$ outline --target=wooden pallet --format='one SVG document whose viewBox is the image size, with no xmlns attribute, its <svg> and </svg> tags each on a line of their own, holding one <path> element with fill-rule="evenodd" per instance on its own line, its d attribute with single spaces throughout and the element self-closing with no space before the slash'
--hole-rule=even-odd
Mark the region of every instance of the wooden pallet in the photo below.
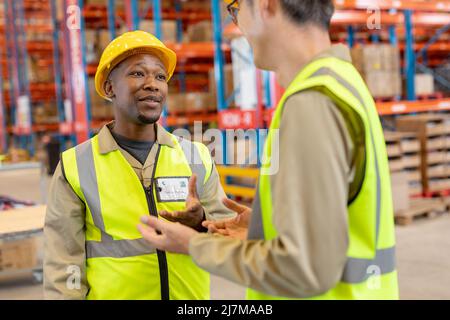
<svg viewBox="0 0 450 320">
<path fill-rule="evenodd" d="M 421 217 L 431 218 L 435 217 L 440 213 L 447 211 L 447 205 L 439 198 L 435 199 L 413 199 L 411 202 L 411 207 L 408 209 L 400 211 L 395 213 L 395 220 L 396 224 L 401 225 L 408 225 L 412 223 L 414 219 Z"/>
<path fill-rule="evenodd" d="M 431 100 L 442 99 L 444 96 L 445 95 L 441 92 L 434 92 L 434 93 L 418 95 L 416 97 L 417 100 Z"/>
</svg>

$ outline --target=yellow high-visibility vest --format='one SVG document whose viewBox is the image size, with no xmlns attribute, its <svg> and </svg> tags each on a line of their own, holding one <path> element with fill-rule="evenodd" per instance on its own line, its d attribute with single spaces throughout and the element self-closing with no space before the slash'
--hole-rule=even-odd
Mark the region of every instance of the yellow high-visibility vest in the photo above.
<svg viewBox="0 0 450 320">
<path fill-rule="evenodd" d="M 194 172 L 197 176 L 197 188 L 200 198 L 205 184 L 209 177 L 214 166 L 207 147 L 199 143 L 188 141 L 171 135 L 175 146 L 159 145 L 154 168 L 151 186 L 146 189 L 141 183 L 133 169 L 118 149 L 102 155 L 99 151 L 98 136 L 62 153 L 63 170 L 67 180 L 77 195 L 86 205 L 85 231 L 86 235 L 86 271 L 89 290 L 87 299 L 210 299 L 210 278 L 208 273 L 197 267 L 189 256 L 157 250 L 143 239 L 137 228 L 142 215 L 150 214 L 157 217 L 160 210 L 175 211 L 184 210 L 188 179 Z M 170 186 L 170 193 L 160 193 L 166 185 Z"/>
<path fill-rule="evenodd" d="M 276 212 L 272 212 L 272 198 L 269 174 L 276 158 L 271 158 L 277 130 L 280 126 L 281 116 L 285 102 L 291 96 L 305 90 L 316 90 L 326 95 L 335 103 L 348 123 L 358 122 L 364 130 L 359 138 L 364 142 L 365 165 L 364 177 L 357 193 L 349 199 L 348 205 L 349 245 L 347 252 L 347 261 L 340 281 L 326 293 L 311 299 L 398 299 L 398 288 L 395 258 L 395 243 L 394 224 L 391 189 L 388 161 L 383 132 L 374 101 L 362 78 L 351 63 L 332 57 L 315 60 L 305 67 L 286 90 L 273 117 L 265 147 L 265 162 L 262 166 L 250 226 L 249 239 L 275 239 L 278 234 L 272 219 Z M 249 289 L 246 296 L 250 299 L 285 299 L 282 297 L 275 297 Z"/>
</svg>

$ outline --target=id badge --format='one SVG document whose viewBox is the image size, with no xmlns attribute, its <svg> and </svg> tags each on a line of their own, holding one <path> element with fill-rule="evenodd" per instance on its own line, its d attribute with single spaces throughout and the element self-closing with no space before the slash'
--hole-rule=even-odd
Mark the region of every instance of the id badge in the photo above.
<svg viewBox="0 0 450 320">
<path fill-rule="evenodd" d="M 184 202 L 188 195 L 188 183 L 189 177 L 161 177 L 156 179 L 156 184 L 157 188 L 156 189 L 157 197 L 159 202 Z"/>
</svg>

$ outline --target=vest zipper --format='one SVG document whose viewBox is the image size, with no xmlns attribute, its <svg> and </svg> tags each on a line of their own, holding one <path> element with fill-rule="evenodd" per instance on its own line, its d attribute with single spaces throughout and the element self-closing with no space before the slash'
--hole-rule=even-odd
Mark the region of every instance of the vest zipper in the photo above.
<svg viewBox="0 0 450 320">
<path fill-rule="evenodd" d="M 170 300 L 169 291 L 168 267 L 167 263 L 167 259 L 165 251 L 157 250 L 157 254 L 160 274 L 161 298 L 163 300 Z M 159 144 L 157 152 L 155 159 L 154 166 L 152 174 L 150 186 L 147 189 L 144 185 L 144 189 L 150 214 L 158 219 L 158 215 L 154 198 L 153 193 L 154 178 L 160 150 Z"/>
</svg>

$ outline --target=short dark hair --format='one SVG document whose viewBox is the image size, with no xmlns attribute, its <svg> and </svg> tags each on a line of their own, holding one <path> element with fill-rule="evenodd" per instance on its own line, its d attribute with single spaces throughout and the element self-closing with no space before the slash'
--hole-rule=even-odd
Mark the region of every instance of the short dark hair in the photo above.
<svg viewBox="0 0 450 320">
<path fill-rule="evenodd" d="M 328 30 L 330 26 L 332 16 L 333 16 L 335 8 L 334 5 L 333 0 L 279 0 L 281 4 L 283 10 L 292 21 L 300 25 L 313 24 Z M 253 0 L 249 0 L 250 5 L 253 5 Z"/>
<path fill-rule="evenodd" d="M 333 0 L 280 0 L 281 5 L 287 15 L 296 23 L 301 25 L 308 24 L 313 24 L 324 28 L 329 30 L 331 19 L 334 13 L 334 5 Z"/>
</svg>

